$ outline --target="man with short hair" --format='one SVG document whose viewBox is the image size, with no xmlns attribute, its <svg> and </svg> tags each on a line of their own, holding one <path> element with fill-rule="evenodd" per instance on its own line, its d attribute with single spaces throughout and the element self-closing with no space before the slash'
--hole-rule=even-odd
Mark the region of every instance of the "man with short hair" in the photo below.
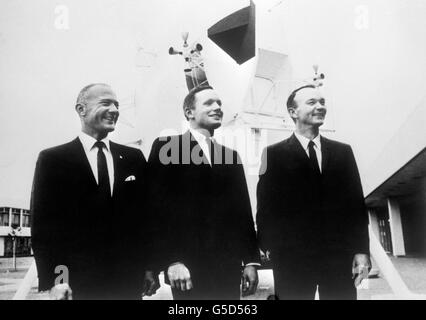
<svg viewBox="0 0 426 320">
<path fill-rule="evenodd" d="M 158 138 L 153 144 L 149 160 L 153 175 L 152 179 L 151 196 L 154 207 L 153 211 L 157 213 L 159 230 L 164 234 L 164 238 L 157 240 L 160 244 L 157 250 L 159 254 L 158 261 L 164 268 L 167 282 L 171 284 L 173 297 L 177 300 L 209 299 L 225 299 L 238 300 L 240 296 L 240 283 L 243 278 L 243 295 L 254 294 L 258 282 L 256 266 L 259 262 L 259 254 L 250 203 L 243 166 L 237 152 L 215 142 L 213 138 L 214 130 L 221 126 L 223 114 L 221 107 L 222 103 L 216 92 L 209 86 L 200 86 L 191 90 L 184 100 L 183 109 L 185 117 L 189 121 L 190 129 L 182 135 Z"/>
<path fill-rule="evenodd" d="M 33 185 L 31 204 L 32 220 L 32 242 L 38 273 L 40 291 L 51 290 L 52 299 L 104 299 L 140 299 L 142 293 L 149 295 L 153 294 L 158 286 L 154 274 L 150 270 L 149 261 L 147 225 L 149 221 L 145 207 L 147 182 L 146 161 L 140 150 L 114 143 L 107 138 L 108 133 L 114 130 L 119 114 L 117 97 L 108 84 L 91 84 L 82 89 L 78 97 L 75 108 L 81 120 L 82 131 L 77 138 L 70 142 L 41 152 L 37 162 Z"/>
<path fill-rule="evenodd" d="M 263 154 L 260 179 L 258 183 L 257 194 L 258 207 L 257 216 L 258 235 L 262 251 L 270 251 L 273 267 L 275 290 L 279 299 L 313 299 L 318 284 L 320 299 L 356 299 L 356 289 L 352 278 L 356 277 L 355 284 L 359 284 L 366 276 L 371 265 L 369 255 L 368 221 L 359 174 L 351 146 L 328 139 L 319 134 L 319 128 L 324 122 L 327 110 L 324 95 L 315 85 L 308 85 L 297 89 L 289 97 L 287 103 L 288 112 L 295 123 L 295 132 L 290 138 L 268 147 Z"/>
</svg>

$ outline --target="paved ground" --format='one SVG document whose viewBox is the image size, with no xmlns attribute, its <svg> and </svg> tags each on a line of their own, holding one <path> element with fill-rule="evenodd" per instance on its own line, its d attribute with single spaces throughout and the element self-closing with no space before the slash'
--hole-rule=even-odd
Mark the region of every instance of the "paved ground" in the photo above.
<svg viewBox="0 0 426 320">
<path fill-rule="evenodd" d="M 426 294 L 426 257 L 421 258 L 417 257 L 409 257 L 390 257 L 395 267 L 399 272 L 402 278 L 408 287 L 413 293 Z"/>
<path fill-rule="evenodd" d="M 13 260 L 10 258 L 0 258 L 0 300 L 7 300 L 12 299 L 32 262 L 34 258 L 30 257 L 17 257 L 17 270 L 15 271 L 13 264 Z M 45 296 L 37 294 L 37 281 L 35 281 L 29 294 L 28 299 L 40 299 Z"/>
<path fill-rule="evenodd" d="M 14 271 L 13 266 L 12 259 L 8 258 L 0 258 L 0 300 L 7 300 L 13 297 L 33 260 L 31 257 L 17 258 L 17 271 Z M 426 258 L 391 258 L 410 290 L 416 293 L 426 293 Z M 391 289 L 385 280 L 379 276 L 376 278 L 370 278 L 364 285 L 364 289 L 358 289 L 358 299 L 361 300 L 381 299 L 392 298 L 392 293 Z M 263 300 L 273 293 L 273 274 L 271 270 L 259 270 L 259 285 L 256 294 L 245 299 Z M 157 299 L 166 300 L 171 299 L 171 294 L 170 287 L 164 284 L 164 278 L 161 274 L 160 279 L 162 285 L 155 296 L 151 297 L 146 300 Z M 37 293 L 37 281 L 35 281 L 29 294 L 27 299 L 48 299 L 47 295 L 41 295 Z"/>
</svg>

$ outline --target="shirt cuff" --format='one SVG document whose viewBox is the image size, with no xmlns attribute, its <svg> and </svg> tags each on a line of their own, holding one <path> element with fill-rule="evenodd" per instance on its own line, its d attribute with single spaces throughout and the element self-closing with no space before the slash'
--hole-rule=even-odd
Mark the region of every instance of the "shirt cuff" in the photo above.
<svg viewBox="0 0 426 320">
<path fill-rule="evenodd" d="M 262 265 L 260 263 L 256 263 L 252 262 L 254 263 L 247 263 L 245 266 L 245 267 L 250 266 L 256 266 L 260 267 Z"/>
</svg>

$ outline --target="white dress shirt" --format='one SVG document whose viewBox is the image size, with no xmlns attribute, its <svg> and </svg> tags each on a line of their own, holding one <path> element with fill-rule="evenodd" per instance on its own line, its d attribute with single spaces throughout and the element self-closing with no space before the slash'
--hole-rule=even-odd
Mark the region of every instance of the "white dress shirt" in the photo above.
<svg viewBox="0 0 426 320">
<path fill-rule="evenodd" d="M 200 146 L 210 166 L 212 165 L 211 163 L 210 150 L 207 141 L 210 139 L 214 144 L 214 138 L 212 137 L 208 137 L 194 129 L 190 128 L 189 130 L 194 137 L 197 142 Z"/>
<path fill-rule="evenodd" d="M 317 158 L 320 171 L 322 172 L 322 160 L 321 143 L 320 136 L 319 134 L 312 140 L 314 144 L 314 149 L 316 153 Z M 308 145 L 310 141 L 311 140 L 307 138 L 295 132 L 293 132 L 305 151 L 308 157 L 309 157 L 309 147 Z"/>
<path fill-rule="evenodd" d="M 82 144 L 94 176 L 97 183 L 99 184 L 98 173 L 97 158 L 98 148 L 93 146 L 97 141 L 97 140 L 83 132 L 80 132 L 79 138 Z M 100 140 L 105 144 L 106 148 L 102 148 L 102 152 L 105 154 L 107 165 L 110 185 L 111 195 L 113 194 L 114 178 L 114 170 L 113 159 L 110 148 L 110 143 L 109 139 L 105 138 Z"/>
</svg>

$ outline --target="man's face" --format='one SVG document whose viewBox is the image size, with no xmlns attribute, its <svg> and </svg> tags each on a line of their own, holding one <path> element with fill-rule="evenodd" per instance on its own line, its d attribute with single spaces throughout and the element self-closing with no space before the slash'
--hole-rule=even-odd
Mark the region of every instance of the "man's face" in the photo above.
<svg viewBox="0 0 426 320">
<path fill-rule="evenodd" d="M 289 110 L 291 117 L 297 122 L 295 123 L 307 126 L 319 127 L 324 123 L 327 110 L 325 103 L 325 100 L 321 92 L 316 88 L 306 88 L 299 91 L 296 95 L 295 100 L 297 107 Z"/>
<path fill-rule="evenodd" d="M 222 103 L 215 91 L 210 89 L 207 89 L 196 93 L 195 98 L 194 108 L 190 110 L 189 115 L 189 119 L 193 121 L 197 127 L 208 130 L 212 130 L 216 129 L 221 126 L 223 115 L 221 108 Z"/>
<path fill-rule="evenodd" d="M 90 131 L 100 134 L 106 134 L 114 130 L 119 115 L 118 108 L 118 102 L 116 96 L 110 87 L 99 85 L 91 88 L 87 98 L 87 103 L 85 106 L 85 113 L 83 117 L 83 126 Z"/>
</svg>

